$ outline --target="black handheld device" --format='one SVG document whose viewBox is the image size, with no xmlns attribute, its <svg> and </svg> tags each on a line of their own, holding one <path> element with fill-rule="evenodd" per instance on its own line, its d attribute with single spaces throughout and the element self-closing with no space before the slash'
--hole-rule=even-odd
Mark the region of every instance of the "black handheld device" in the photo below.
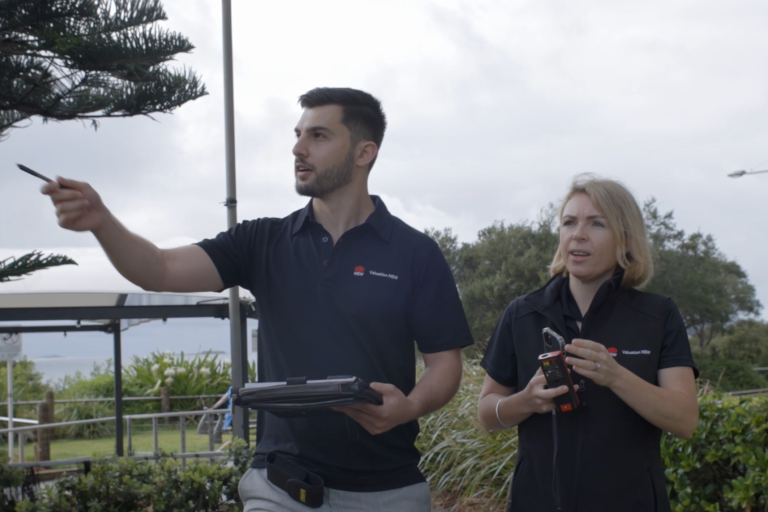
<svg viewBox="0 0 768 512">
<path fill-rule="evenodd" d="M 553 399 L 559 412 L 566 412 L 574 410 L 579 406 L 579 399 L 578 395 L 575 391 L 573 383 L 565 361 L 565 342 L 564 338 L 549 328 L 544 328 L 542 332 L 544 340 L 544 347 L 549 351 L 540 355 L 538 359 L 547 383 L 549 389 L 553 389 L 564 385 L 568 387 L 568 392 Z"/>
<path fill-rule="evenodd" d="M 27 167 L 22 164 L 17 164 L 17 167 L 21 170 L 48 183 L 53 182 L 53 180 Z M 66 189 L 70 188 L 60 184 L 58 186 L 62 189 Z"/>
</svg>

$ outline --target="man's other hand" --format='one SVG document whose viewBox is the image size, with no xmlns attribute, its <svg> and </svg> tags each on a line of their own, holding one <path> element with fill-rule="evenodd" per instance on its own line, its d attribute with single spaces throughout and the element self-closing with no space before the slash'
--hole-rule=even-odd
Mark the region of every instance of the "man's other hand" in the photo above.
<svg viewBox="0 0 768 512">
<path fill-rule="evenodd" d="M 383 405 L 359 404 L 333 408 L 337 411 L 342 412 L 352 418 L 370 433 L 376 435 L 386 432 L 399 425 L 418 418 L 418 407 L 394 385 L 374 382 L 370 384 L 370 387 L 381 394 L 383 399 Z"/>
</svg>

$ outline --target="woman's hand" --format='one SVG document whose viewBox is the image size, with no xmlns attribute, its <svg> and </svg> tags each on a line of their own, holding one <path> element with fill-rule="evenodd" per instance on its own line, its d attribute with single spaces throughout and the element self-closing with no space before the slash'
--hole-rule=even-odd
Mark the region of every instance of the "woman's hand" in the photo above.
<svg viewBox="0 0 768 512">
<path fill-rule="evenodd" d="M 566 357 L 566 363 L 572 366 L 574 371 L 592 380 L 599 385 L 611 388 L 620 378 L 625 369 L 617 363 L 604 345 L 596 342 L 584 339 L 573 339 L 571 344 L 566 345 L 565 349 L 567 353 L 580 357 L 581 359 L 573 357 Z"/>
<path fill-rule="evenodd" d="M 552 411 L 556 407 L 553 398 L 568 393 L 568 387 L 564 385 L 553 389 L 546 389 L 547 382 L 540 367 L 523 391 L 528 396 L 528 404 L 532 412 L 544 414 Z M 578 391 L 578 384 L 573 387 Z"/>
</svg>

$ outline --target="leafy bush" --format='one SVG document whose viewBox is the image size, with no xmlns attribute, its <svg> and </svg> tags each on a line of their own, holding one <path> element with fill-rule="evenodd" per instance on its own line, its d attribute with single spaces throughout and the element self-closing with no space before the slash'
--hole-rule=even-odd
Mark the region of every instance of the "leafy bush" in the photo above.
<svg viewBox="0 0 768 512">
<path fill-rule="evenodd" d="M 743 320 L 730 327 L 725 335 L 714 340 L 712 344 L 716 354 L 723 359 L 742 361 L 752 366 L 764 367 L 768 366 L 768 323 L 755 320 Z"/>
<path fill-rule="evenodd" d="M 183 352 L 176 356 L 169 353 L 154 352 L 148 356 L 134 356 L 130 365 L 125 370 L 125 383 L 145 396 L 159 396 L 161 387 L 168 386 L 171 394 L 178 396 L 215 394 L 224 394 L 231 384 L 231 367 L 228 362 L 220 361 L 209 352 L 201 356 L 197 355 L 191 359 L 187 359 Z M 202 399 L 192 399 L 188 400 L 174 401 L 173 405 L 176 410 L 195 410 L 210 405 L 209 401 Z M 156 406 L 159 413 L 159 401 Z"/>
<path fill-rule="evenodd" d="M 3 464 L 7 462 L 7 458 L 0 454 L 0 510 L 12 510 L 17 502 L 17 498 L 15 490 L 20 487 L 24 479 L 24 470 L 20 469 L 10 468 Z"/>
<path fill-rule="evenodd" d="M 713 393 L 699 397 L 700 417 L 699 426 L 692 439 L 688 440 L 667 434 L 662 437 L 662 454 L 666 467 L 668 492 L 675 511 L 735 511 L 768 512 L 768 394 L 737 397 Z M 421 467 L 435 495 L 451 495 L 455 497 L 485 499 L 477 510 L 502 510 L 512 477 L 517 449 L 517 429 L 487 433 L 477 424 L 477 401 L 485 374 L 476 362 L 465 363 L 462 386 L 454 399 L 442 409 L 421 419 L 421 433 L 416 443 L 423 454 Z"/>
<path fill-rule="evenodd" d="M 242 440 L 236 440 L 228 451 L 228 461 L 220 459 L 211 464 L 207 460 L 189 461 L 186 468 L 173 456 L 163 455 L 156 463 L 126 459 L 106 459 L 94 464 L 90 474 L 64 478 L 47 487 L 41 489 L 36 502 L 25 500 L 17 505 L 16 512 L 57 512 L 65 510 L 76 512 L 114 512 L 128 510 L 151 510 L 155 512 L 174 511 L 204 511 L 243 510 L 237 491 L 237 486 L 243 473 L 247 468 L 253 453 Z"/>
<path fill-rule="evenodd" d="M 499 432 L 487 432 L 479 426 L 477 418 L 477 401 L 486 372 L 477 363 L 465 364 L 462 385 L 456 396 L 448 405 L 421 420 L 421 433 L 416 443 L 423 455 L 420 466 L 434 493 L 486 499 L 491 503 L 503 503 L 511 482 L 517 450 L 517 428 Z"/>
<path fill-rule="evenodd" d="M 57 412 L 57 421 L 62 422 L 70 422 L 91 419 L 109 417 L 114 415 L 114 402 L 73 402 L 59 406 Z M 109 422 L 74 425 L 58 428 L 56 429 L 58 437 L 70 439 L 90 439 L 99 438 L 114 434 L 115 430 L 114 420 Z"/>
<path fill-rule="evenodd" d="M 23 358 L 14 362 L 13 373 L 13 393 L 15 401 L 41 400 L 48 388 L 48 384 L 43 382 L 41 373 L 36 371 L 34 362 L 30 361 L 24 356 Z M 0 415 L 7 415 L 7 365 L 4 361 L 0 366 Z M 35 406 L 14 406 L 14 417 L 37 418 L 37 414 Z"/>
<path fill-rule="evenodd" d="M 768 512 L 768 395 L 738 396 L 727 396 L 712 394 L 699 398 L 700 415 L 699 426 L 691 439 L 687 440 L 667 435 L 662 439 L 662 457 L 667 467 L 666 472 L 668 492 L 675 512 L 690 511 L 737 511 Z"/>
<path fill-rule="evenodd" d="M 745 361 L 724 359 L 715 353 L 703 353 L 696 356 L 695 361 L 700 372 L 699 381 L 708 381 L 713 388 L 722 391 L 732 391 L 768 388 L 768 379 L 759 373 L 753 370 L 753 364 Z"/>
</svg>

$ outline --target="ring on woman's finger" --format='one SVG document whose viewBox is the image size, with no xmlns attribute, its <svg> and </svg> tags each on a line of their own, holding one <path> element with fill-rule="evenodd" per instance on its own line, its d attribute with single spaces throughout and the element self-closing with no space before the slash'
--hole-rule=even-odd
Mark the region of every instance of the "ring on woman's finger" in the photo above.
<svg viewBox="0 0 768 512">
<path fill-rule="evenodd" d="M 595 371 L 599 370 L 600 366 L 600 364 L 599 363 L 595 361 L 595 366 L 594 371 Z"/>
</svg>

